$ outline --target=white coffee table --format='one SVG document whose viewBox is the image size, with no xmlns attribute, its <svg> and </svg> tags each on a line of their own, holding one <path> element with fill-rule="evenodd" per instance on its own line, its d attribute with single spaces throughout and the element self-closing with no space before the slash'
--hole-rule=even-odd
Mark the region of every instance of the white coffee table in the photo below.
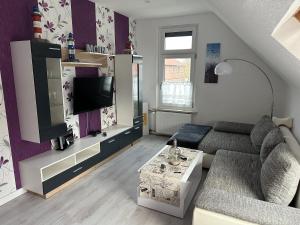
<svg viewBox="0 0 300 225">
<path fill-rule="evenodd" d="M 169 165 L 166 159 L 169 147 L 171 146 L 165 146 L 151 159 L 138 170 L 139 174 L 139 183 L 137 189 L 137 204 L 149 208 L 168 214 L 178 217 L 183 218 L 186 211 L 196 191 L 201 179 L 202 171 L 203 152 L 198 150 L 182 148 L 182 155 L 187 157 L 187 161 L 181 160 L 180 165 L 176 166 Z M 165 169 L 161 169 L 161 164 L 165 164 Z"/>
</svg>

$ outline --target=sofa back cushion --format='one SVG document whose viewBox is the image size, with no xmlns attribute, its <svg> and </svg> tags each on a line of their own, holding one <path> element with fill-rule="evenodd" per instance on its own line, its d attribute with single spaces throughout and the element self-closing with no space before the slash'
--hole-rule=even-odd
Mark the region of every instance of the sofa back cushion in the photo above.
<svg viewBox="0 0 300 225">
<path fill-rule="evenodd" d="M 257 122 L 252 130 L 250 135 L 251 141 L 258 153 L 260 152 L 261 146 L 265 137 L 272 129 L 276 127 L 277 126 L 273 123 L 271 118 L 270 117 L 265 115 Z"/>
<path fill-rule="evenodd" d="M 219 121 L 215 123 L 213 128 L 214 128 L 215 131 L 224 132 L 234 133 L 241 134 L 250 135 L 252 128 L 253 130 L 254 125 L 252 124 L 241 123 L 235 122 Z"/>
<path fill-rule="evenodd" d="M 275 147 L 275 148 L 269 155 L 263 164 L 261 170 L 261 184 L 262 192 L 264 196 L 266 201 L 282 205 L 288 206 L 293 199 L 297 190 L 298 185 L 300 177 L 300 166 L 298 162 L 294 156 L 291 152 L 287 144 L 281 143 Z"/>
<path fill-rule="evenodd" d="M 280 143 L 284 142 L 284 139 L 282 133 L 278 127 L 272 129 L 266 136 L 263 141 L 260 152 L 260 159 L 262 163 L 263 163 L 274 148 Z"/>
</svg>

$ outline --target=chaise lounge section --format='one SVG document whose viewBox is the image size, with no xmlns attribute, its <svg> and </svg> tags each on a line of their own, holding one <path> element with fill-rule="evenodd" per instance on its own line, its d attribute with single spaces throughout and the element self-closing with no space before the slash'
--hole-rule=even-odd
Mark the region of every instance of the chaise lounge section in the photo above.
<svg viewBox="0 0 300 225">
<path fill-rule="evenodd" d="M 232 133 L 214 130 L 211 130 L 201 143 L 199 147 L 205 149 L 206 153 L 210 149 L 217 148 L 214 157 L 200 195 L 196 202 L 196 207 L 194 210 L 193 225 L 225 225 L 229 224 L 242 225 L 250 224 L 273 225 L 293 225 L 300 224 L 300 209 L 291 206 L 300 207 L 300 203 L 298 195 L 294 195 L 299 191 L 300 167 L 299 163 L 300 159 L 300 147 L 296 140 L 288 128 L 282 126 L 279 128 L 272 123 L 270 118 L 265 116 L 252 128 L 250 134 Z"/>
</svg>

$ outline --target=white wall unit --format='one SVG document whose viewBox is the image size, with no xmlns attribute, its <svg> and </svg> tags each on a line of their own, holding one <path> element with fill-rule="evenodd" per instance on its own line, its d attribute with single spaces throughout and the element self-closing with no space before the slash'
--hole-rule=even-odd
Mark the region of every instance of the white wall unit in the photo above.
<svg viewBox="0 0 300 225">
<path fill-rule="evenodd" d="M 132 59 L 131 55 L 116 55 L 115 58 L 115 68 L 116 90 L 117 113 L 117 115 L 118 124 L 128 125 L 129 126 L 133 126 L 133 100 L 132 98 L 133 94 L 132 90 L 133 86 L 132 77 L 132 66 L 131 68 L 132 63 Z"/>
<path fill-rule="evenodd" d="M 39 135 L 38 122 L 36 98 L 33 70 L 31 50 L 30 43 L 29 41 L 23 42 L 17 42 L 11 43 L 11 49 L 13 69 L 14 71 L 15 87 L 17 99 L 18 115 L 19 116 L 20 128 L 22 139 L 37 142 L 39 141 Z M 25 92 L 25 88 L 26 86 L 26 95 Z"/>
<path fill-rule="evenodd" d="M 27 40 L 29 41 L 23 41 L 11 42 L 11 50 L 15 85 L 19 120 L 22 139 L 30 142 L 41 143 L 64 134 L 67 130 L 67 127 L 65 123 L 63 101 L 62 86 L 61 51 L 60 45 Z"/>
<path fill-rule="evenodd" d="M 77 154 L 75 154 L 61 160 L 52 164 L 41 169 L 42 181 L 48 180 L 49 179 L 72 167 L 76 165 L 75 156 L 76 158 Z"/>
<path fill-rule="evenodd" d="M 76 176 L 95 165 L 109 156 L 121 149 L 121 147 L 110 153 L 106 152 L 102 153 L 105 149 L 102 149 L 101 144 L 105 142 L 109 143 L 112 138 L 116 140 L 116 136 L 119 135 L 121 139 L 123 134 L 132 128 L 128 126 L 117 125 L 108 128 L 102 131 L 107 132 L 107 137 L 100 135 L 96 137 L 87 137 L 76 140 L 74 144 L 64 151 L 51 150 L 19 162 L 21 179 L 23 188 L 30 191 L 46 197 L 49 192 L 51 192 L 46 190 L 55 190 L 54 185 L 60 186 L 55 183 L 63 180 L 62 183 L 66 182 L 72 178 L 76 177 Z M 91 166 L 88 165 L 88 160 L 91 160 L 94 156 L 97 157 L 96 161 L 92 161 L 93 165 Z M 124 147 L 131 143 L 126 141 L 126 144 L 120 146 Z M 106 150 L 110 150 L 110 146 L 106 144 Z M 116 147 L 115 145 L 111 147 Z"/>
<path fill-rule="evenodd" d="M 142 90 L 141 86 L 142 76 L 142 69 L 143 57 L 134 55 L 122 54 L 124 55 L 115 55 L 115 68 L 116 90 L 116 97 L 117 117 L 118 123 L 123 125 L 132 126 L 137 124 L 134 120 L 143 115 L 142 96 Z"/>
<path fill-rule="evenodd" d="M 96 155 L 100 153 L 100 143 L 98 143 L 94 145 L 89 147 L 90 148 L 85 149 L 80 152 L 76 154 L 76 163 L 80 163 L 86 160 L 91 157 Z"/>
</svg>

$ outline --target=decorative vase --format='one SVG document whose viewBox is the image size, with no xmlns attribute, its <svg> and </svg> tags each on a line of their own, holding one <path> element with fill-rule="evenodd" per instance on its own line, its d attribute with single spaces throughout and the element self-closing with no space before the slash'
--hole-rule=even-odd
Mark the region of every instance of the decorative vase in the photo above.
<svg viewBox="0 0 300 225">
<path fill-rule="evenodd" d="M 169 149 L 168 154 L 168 162 L 171 166 L 172 165 L 176 166 L 180 164 L 180 161 L 181 149 L 177 147 L 177 141 L 175 138 L 173 141 L 173 146 Z"/>
<path fill-rule="evenodd" d="M 133 54 L 133 45 L 131 41 L 129 40 L 128 40 L 125 45 L 125 48 L 123 52 L 126 54 Z"/>
</svg>

